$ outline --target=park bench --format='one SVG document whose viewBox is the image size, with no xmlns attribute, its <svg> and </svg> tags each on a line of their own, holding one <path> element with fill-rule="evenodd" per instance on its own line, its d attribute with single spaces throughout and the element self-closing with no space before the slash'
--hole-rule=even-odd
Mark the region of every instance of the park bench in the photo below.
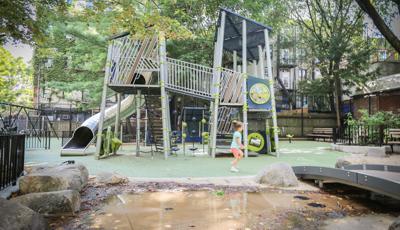
<svg viewBox="0 0 400 230">
<path fill-rule="evenodd" d="M 314 140 L 319 139 L 323 139 L 325 141 L 327 139 L 333 139 L 333 128 L 314 128 L 312 132 L 312 133 L 306 135 L 313 138 Z"/>
<path fill-rule="evenodd" d="M 386 139 L 386 143 L 388 146 L 389 144 L 393 153 L 394 151 L 393 146 L 396 145 L 400 145 L 400 129 L 389 129 L 388 132 L 388 138 Z"/>
</svg>

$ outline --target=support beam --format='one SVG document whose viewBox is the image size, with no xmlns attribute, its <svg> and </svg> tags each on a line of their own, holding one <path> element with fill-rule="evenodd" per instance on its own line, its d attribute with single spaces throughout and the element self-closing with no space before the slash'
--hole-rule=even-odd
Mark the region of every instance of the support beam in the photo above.
<svg viewBox="0 0 400 230">
<path fill-rule="evenodd" d="M 265 56 L 264 50 L 263 50 L 261 45 L 258 46 L 259 62 L 258 75 L 261 79 L 265 79 L 264 60 L 264 56 Z"/>
<path fill-rule="evenodd" d="M 105 70 L 105 74 L 103 83 L 102 100 L 101 99 L 100 113 L 98 127 L 97 136 L 96 147 L 96 151 L 95 158 L 98 159 L 100 158 L 100 154 L 102 142 L 101 134 L 102 136 L 103 125 L 105 114 L 106 101 L 107 87 L 110 69 L 110 63 L 112 52 L 112 45 L 109 45 L 108 49 L 106 65 Z"/>
<path fill-rule="evenodd" d="M 223 10 L 221 13 L 221 21 L 220 26 L 218 29 L 218 33 L 216 45 L 214 52 L 213 80 L 212 90 L 213 100 L 214 100 L 213 107 L 211 129 L 212 136 L 211 137 L 211 153 L 212 157 L 215 157 L 216 149 L 217 130 L 218 122 L 218 111 L 219 101 L 220 83 L 220 79 L 222 68 L 223 48 L 224 34 L 226 14 Z"/>
<path fill-rule="evenodd" d="M 121 93 L 117 93 L 116 95 L 117 99 L 117 108 L 115 121 L 114 136 L 117 137 L 119 136 L 120 119 L 121 103 Z"/>
<path fill-rule="evenodd" d="M 144 142 L 144 146 L 147 146 L 148 138 L 148 111 L 146 107 L 145 112 L 145 131 Z"/>
<path fill-rule="evenodd" d="M 141 91 L 139 90 L 137 91 L 136 102 L 136 157 L 139 157 L 140 155 L 140 131 L 141 121 L 140 123 L 141 117 Z"/>
<path fill-rule="evenodd" d="M 237 71 L 237 52 L 235 49 L 233 52 L 233 70 L 236 71 Z"/>
<path fill-rule="evenodd" d="M 266 61 L 267 65 L 269 82 L 270 88 L 271 97 L 272 113 L 272 117 L 274 134 L 274 138 L 276 153 L 277 157 L 279 157 L 279 153 L 278 146 L 279 146 L 278 129 L 277 121 L 276 106 L 274 88 L 274 79 L 272 73 L 271 53 L 270 50 L 269 33 L 267 29 L 265 29 L 264 32 L 265 41 L 266 57 Z"/>
<path fill-rule="evenodd" d="M 117 99 L 117 108 L 115 120 L 114 129 L 114 137 L 118 138 L 119 134 L 120 123 L 120 119 L 121 103 L 121 93 L 117 93 L 116 95 Z M 116 150 L 115 149 L 114 154 L 116 154 Z M 122 142 L 122 139 L 121 140 Z"/>
<path fill-rule="evenodd" d="M 169 132 L 168 128 L 169 126 L 167 122 L 171 122 L 168 119 L 168 115 L 169 111 L 167 111 L 168 107 L 167 94 L 165 87 L 165 82 L 167 81 L 167 77 L 166 52 L 166 46 L 165 37 L 164 33 L 160 32 L 159 36 L 160 62 L 160 78 L 161 100 L 162 117 L 163 135 L 163 144 L 164 158 L 167 159 L 170 153 L 169 142 L 170 141 Z"/>
<path fill-rule="evenodd" d="M 247 112 L 248 108 L 247 101 L 247 27 L 246 20 L 242 20 L 242 60 L 243 86 L 242 90 L 243 94 L 243 126 L 244 124 L 243 131 L 243 142 L 245 147 L 244 152 L 245 157 L 248 157 L 248 148 L 247 150 L 248 144 L 248 138 L 247 140 L 248 133 L 248 129 Z"/>
</svg>

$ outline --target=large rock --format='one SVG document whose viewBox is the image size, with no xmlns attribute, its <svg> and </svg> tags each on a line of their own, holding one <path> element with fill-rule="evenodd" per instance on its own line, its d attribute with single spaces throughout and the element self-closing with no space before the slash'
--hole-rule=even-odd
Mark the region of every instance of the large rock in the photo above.
<svg viewBox="0 0 400 230">
<path fill-rule="evenodd" d="M 400 230 L 400 218 L 396 219 L 389 227 L 388 230 Z"/>
<path fill-rule="evenodd" d="M 298 185 L 298 181 L 296 176 L 292 168 L 289 164 L 285 163 L 275 163 L 265 167 L 265 168 L 260 171 L 256 177 L 256 182 L 263 184 L 264 184 L 277 187 L 285 187 L 296 186 Z"/>
<path fill-rule="evenodd" d="M 20 196 L 13 199 L 15 201 L 21 204 L 30 208 L 35 211 L 40 213 L 46 216 L 51 216 L 72 215 L 80 210 L 80 195 L 77 191 L 73 190 L 62 190 L 64 191 L 44 192 L 36 193 L 32 193 Z"/>
<path fill-rule="evenodd" d="M 349 158 L 345 157 L 342 157 L 338 158 L 335 164 L 336 169 L 337 168 L 341 168 L 345 166 L 353 164 L 352 163 L 352 162 Z"/>
<path fill-rule="evenodd" d="M 48 229 L 48 225 L 46 221 L 43 216 L 27 207 L 24 206 L 14 201 L 7 200 L 0 197 L 0 229 L 9 230 L 43 230 Z"/>
<path fill-rule="evenodd" d="M 23 194 L 39 192 L 46 192 L 64 190 L 72 190 L 81 191 L 83 187 L 87 185 L 88 179 L 88 171 L 84 165 L 78 164 L 70 164 L 68 165 L 52 166 L 48 166 L 36 167 L 32 169 L 30 173 L 20 178 L 19 183 L 20 192 Z"/>
<path fill-rule="evenodd" d="M 128 182 L 128 178 L 120 175 L 114 172 L 115 173 L 107 172 L 99 172 L 96 176 L 95 182 L 101 184 L 112 185 L 124 183 Z"/>
</svg>

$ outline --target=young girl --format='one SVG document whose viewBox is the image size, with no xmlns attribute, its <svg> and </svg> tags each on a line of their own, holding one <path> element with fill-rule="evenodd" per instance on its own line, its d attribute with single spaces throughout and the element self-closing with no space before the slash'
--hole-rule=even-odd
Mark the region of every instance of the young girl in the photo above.
<svg viewBox="0 0 400 230">
<path fill-rule="evenodd" d="M 231 148 L 230 150 L 233 154 L 235 158 L 231 163 L 231 171 L 234 172 L 239 172 L 239 170 L 237 168 L 238 161 L 242 158 L 243 158 L 243 154 L 242 149 L 244 149 L 244 147 L 241 142 L 242 142 L 242 137 L 241 133 L 243 129 L 243 125 L 242 122 L 237 121 L 233 121 L 233 125 L 235 130 L 231 144 Z"/>
</svg>

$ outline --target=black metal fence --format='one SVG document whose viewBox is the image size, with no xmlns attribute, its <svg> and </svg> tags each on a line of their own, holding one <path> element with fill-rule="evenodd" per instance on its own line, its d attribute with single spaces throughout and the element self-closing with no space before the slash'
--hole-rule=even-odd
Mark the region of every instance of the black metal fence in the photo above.
<svg viewBox="0 0 400 230">
<path fill-rule="evenodd" d="M 61 146 L 63 146 L 72 138 L 73 132 L 74 131 L 62 131 L 61 142 Z"/>
<path fill-rule="evenodd" d="M 22 134 L 26 135 L 25 142 L 25 148 L 28 149 L 40 149 L 38 148 L 50 149 L 51 145 L 51 134 L 58 138 L 57 134 L 54 129 L 53 124 L 43 110 L 8 103 L 0 102 L 0 135 L 9 135 Z"/>
<path fill-rule="evenodd" d="M 23 133 L 26 135 L 25 140 L 25 145 L 26 149 L 50 149 L 51 147 L 51 131 L 47 130 L 25 130 Z"/>
<path fill-rule="evenodd" d="M 334 134 L 334 143 L 340 143 L 350 145 L 367 145 L 382 146 L 385 142 L 385 138 L 387 137 L 388 127 L 383 125 L 362 125 L 359 124 L 355 125 L 348 125 L 338 129 L 337 128 Z"/>
<path fill-rule="evenodd" d="M 22 173 L 24 169 L 25 142 L 25 135 L 17 134 L 15 135 L 0 135 L 0 190 L 1 190 L 11 185 L 15 185 L 18 178 Z"/>
</svg>

